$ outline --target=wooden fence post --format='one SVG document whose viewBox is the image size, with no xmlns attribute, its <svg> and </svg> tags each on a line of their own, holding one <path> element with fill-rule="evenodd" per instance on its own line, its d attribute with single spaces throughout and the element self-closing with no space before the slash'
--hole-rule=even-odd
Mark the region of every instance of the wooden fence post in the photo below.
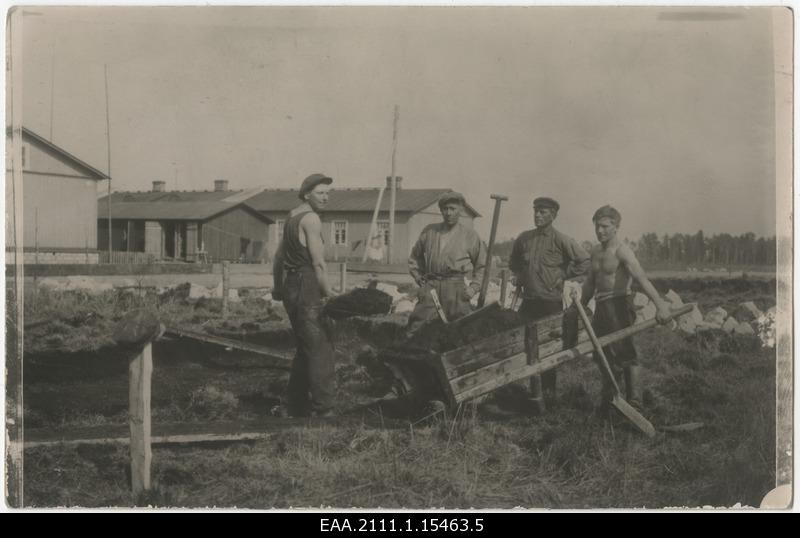
<svg viewBox="0 0 800 538">
<path fill-rule="evenodd" d="M 537 324 L 534 322 L 528 322 L 525 326 L 525 350 L 527 357 L 527 365 L 532 366 L 539 362 L 538 343 L 538 335 Z M 534 412 L 538 414 L 543 414 L 546 410 L 546 406 L 543 394 L 541 374 L 531 376 L 529 381 L 530 395 L 529 400 Z"/>
<path fill-rule="evenodd" d="M 227 317 L 228 313 L 229 291 L 230 282 L 229 267 L 229 261 L 222 261 L 222 311 L 223 317 Z"/>
<path fill-rule="evenodd" d="M 339 285 L 341 293 L 344 293 L 346 289 L 347 273 L 347 262 L 345 261 L 340 264 Z"/>
<path fill-rule="evenodd" d="M 129 417 L 132 491 L 135 499 L 139 497 L 142 493 L 150 489 L 150 473 L 152 456 L 151 449 L 151 388 L 152 366 L 152 345 L 149 341 L 139 354 L 129 363 Z"/>
<path fill-rule="evenodd" d="M 132 491 L 135 501 L 151 487 L 150 474 L 152 456 L 151 447 L 151 383 L 153 366 L 152 361 L 152 342 L 165 332 L 165 328 L 154 315 L 143 309 L 138 309 L 128 313 L 118 322 L 114 330 L 113 339 L 121 347 L 136 352 L 129 364 L 129 421 L 130 435 L 131 481 Z"/>
</svg>

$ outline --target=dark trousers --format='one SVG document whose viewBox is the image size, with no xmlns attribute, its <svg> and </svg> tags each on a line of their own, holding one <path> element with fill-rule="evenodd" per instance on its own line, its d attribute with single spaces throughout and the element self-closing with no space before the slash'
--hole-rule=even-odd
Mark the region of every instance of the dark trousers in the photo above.
<svg viewBox="0 0 800 538">
<path fill-rule="evenodd" d="M 420 287 L 417 304 L 409 318 L 407 329 L 413 331 L 426 322 L 439 317 L 430 292 L 431 288 L 436 291 L 448 322 L 464 316 L 473 311 L 466 293 L 463 278 L 451 279 L 431 280 Z"/>
<path fill-rule="evenodd" d="M 333 348 L 330 337 L 321 318 L 322 312 L 321 295 L 314 271 L 309 269 L 289 273 L 285 281 L 283 302 L 288 314 L 295 337 L 297 350 L 292 365 L 288 389 L 288 403 L 289 413 L 294 416 L 306 416 L 313 412 L 322 413 L 332 408 L 335 394 L 335 378 Z"/>
<path fill-rule="evenodd" d="M 561 313 L 563 305 L 561 300 L 524 299 L 518 312 L 527 322 Z M 542 398 L 542 390 L 555 393 L 557 381 L 557 367 L 543 373 L 539 376 L 531 376 L 530 381 L 530 389 L 531 397 L 535 399 Z M 570 309 L 564 311 L 564 319 L 562 329 L 562 337 L 565 349 L 575 345 L 577 338 L 577 311 Z"/>
<path fill-rule="evenodd" d="M 600 337 L 628 327 L 634 324 L 636 320 L 635 308 L 632 295 L 620 297 L 614 297 L 596 303 L 595 312 L 592 323 L 596 335 Z M 637 352 L 631 336 L 603 347 L 603 351 L 608 361 L 611 370 L 619 385 L 621 374 L 625 372 L 627 396 L 629 400 L 640 400 L 639 388 L 635 386 L 634 377 L 631 371 L 639 365 Z M 609 380 L 603 375 L 603 401 L 610 401 L 613 396 L 613 390 Z M 594 357 L 595 361 L 599 363 L 600 357 L 595 352 Z"/>
</svg>

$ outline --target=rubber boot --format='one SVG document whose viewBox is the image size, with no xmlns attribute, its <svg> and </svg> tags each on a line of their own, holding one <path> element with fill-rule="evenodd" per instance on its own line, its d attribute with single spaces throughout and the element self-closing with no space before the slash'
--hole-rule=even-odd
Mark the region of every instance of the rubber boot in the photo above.
<svg viewBox="0 0 800 538">
<path fill-rule="evenodd" d="M 543 415 L 546 411 L 546 407 L 543 393 L 542 380 L 542 375 L 535 375 L 530 377 L 530 383 L 529 381 L 530 391 L 528 400 L 531 411 L 535 414 Z"/>
<path fill-rule="evenodd" d="M 626 399 L 630 404 L 636 407 L 641 407 L 643 402 L 641 383 L 641 366 L 635 365 L 627 366 L 624 373 L 625 377 Z"/>
</svg>

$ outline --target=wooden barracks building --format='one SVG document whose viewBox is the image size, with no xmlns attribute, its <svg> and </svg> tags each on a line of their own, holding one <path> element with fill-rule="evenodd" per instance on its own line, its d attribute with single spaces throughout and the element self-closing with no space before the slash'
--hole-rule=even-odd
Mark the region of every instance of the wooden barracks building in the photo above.
<svg viewBox="0 0 800 538">
<path fill-rule="evenodd" d="M 353 259 L 362 260 L 380 190 L 376 188 L 333 189 L 330 193 L 329 201 L 322 215 L 323 233 L 327 259 L 334 260 Z M 441 222 L 442 217 L 438 207 L 439 196 L 453 189 L 430 188 L 426 189 L 402 189 L 402 178 L 398 177 L 396 194 L 393 260 L 388 263 L 405 263 L 413 246 L 423 228 L 432 223 Z M 290 210 L 301 203 L 296 189 L 267 189 L 246 200 L 247 204 L 274 223 L 270 225 L 268 248 L 268 259 L 272 258 L 282 235 L 283 225 Z M 381 199 L 381 204 L 377 220 L 377 232 L 384 244 L 388 244 L 390 193 L 387 178 L 387 187 Z M 469 204 L 461 219 L 462 223 L 471 226 L 474 218 L 481 216 Z"/>
<path fill-rule="evenodd" d="M 119 192 L 111 194 L 112 246 L 112 261 L 116 258 L 134 263 L 168 260 L 181 261 L 208 261 L 261 262 L 265 260 L 268 237 L 268 225 L 274 223 L 270 218 L 245 204 L 244 200 L 252 196 L 258 190 L 230 191 L 226 180 L 215 180 L 214 191 L 166 191 L 164 181 L 154 181 L 152 190 L 145 192 Z M 97 200 L 97 240 L 100 250 L 108 249 L 108 196 Z"/>
<path fill-rule="evenodd" d="M 5 239 L 7 263 L 14 263 L 11 253 L 15 244 L 15 230 L 22 228 L 24 263 L 98 263 L 96 226 L 97 218 L 97 183 L 109 176 L 29 129 L 21 127 L 21 156 L 20 169 L 22 181 L 19 189 L 14 185 L 11 158 L 7 158 L 6 177 L 6 232 Z M 9 129 L 7 143 L 11 143 L 11 133 Z"/>
<path fill-rule="evenodd" d="M 283 232 L 283 226 L 290 211 L 301 203 L 296 189 L 254 189 L 235 191 L 228 190 L 228 181 L 216 180 L 214 191 L 165 191 L 163 181 L 154 181 L 152 191 L 112 193 L 111 202 L 113 260 L 140 263 L 156 261 L 230 261 L 248 263 L 272 262 Z M 323 231 L 327 260 L 362 260 L 380 190 L 376 188 L 331 189 L 328 205 L 322 215 Z M 416 189 L 402 189 L 402 178 L 397 178 L 395 210 L 395 246 L 392 263 L 404 263 L 423 228 L 429 224 L 442 221 L 437 201 L 442 194 L 451 190 L 442 188 Z M 379 237 L 385 255 L 388 242 L 390 193 L 387 187 L 382 197 L 374 235 Z M 97 202 L 97 240 L 100 251 L 107 249 L 108 239 L 107 196 Z M 479 214 L 469 204 L 461 221 L 469 227 Z"/>
</svg>

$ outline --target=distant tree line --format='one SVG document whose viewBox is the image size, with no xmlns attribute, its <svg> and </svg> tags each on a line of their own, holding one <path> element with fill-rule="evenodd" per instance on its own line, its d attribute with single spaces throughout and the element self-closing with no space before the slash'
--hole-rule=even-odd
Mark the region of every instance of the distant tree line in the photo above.
<svg viewBox="0 0 800 538">
<path fill-rule="evenodd" d="M 776 266 L 776 237 L 758 237 L 751 232 L 736 236 L 728 234 L 718 234 L 708 237 L 701 230 L 694 234 L 665 234 L 660 237 L 655 233 L 645 233 L 636 241 L 624 240 L 634 251 L 641 262 L 646 265 L 656 265 L 663 264 L 704 267 L 709 265 L 728 266 Z M 495 244 L 494 253 L 507 263 L 513 245 L 513 239 Z M 581 243 L 585 249 L 591 249 L 592 243 L 585 241 Z"/>
<path fill-rule="evenodd" d="M 716 265 L 729 266 L 759 265 L 766 266 L 776 266 L 776 237 L 758 237 L 751 232 L 736 236 L 728 234 L 716 234 L 707 238 L 700 229 L 695 235 L 678 233 L 671 235 L 664 234 L 661 238 L 655 233 L 645 233 L 638 241 L 628 242 L 641 262 L 650 264 L 663 263 L 692 266 Z"/>
</svg>

